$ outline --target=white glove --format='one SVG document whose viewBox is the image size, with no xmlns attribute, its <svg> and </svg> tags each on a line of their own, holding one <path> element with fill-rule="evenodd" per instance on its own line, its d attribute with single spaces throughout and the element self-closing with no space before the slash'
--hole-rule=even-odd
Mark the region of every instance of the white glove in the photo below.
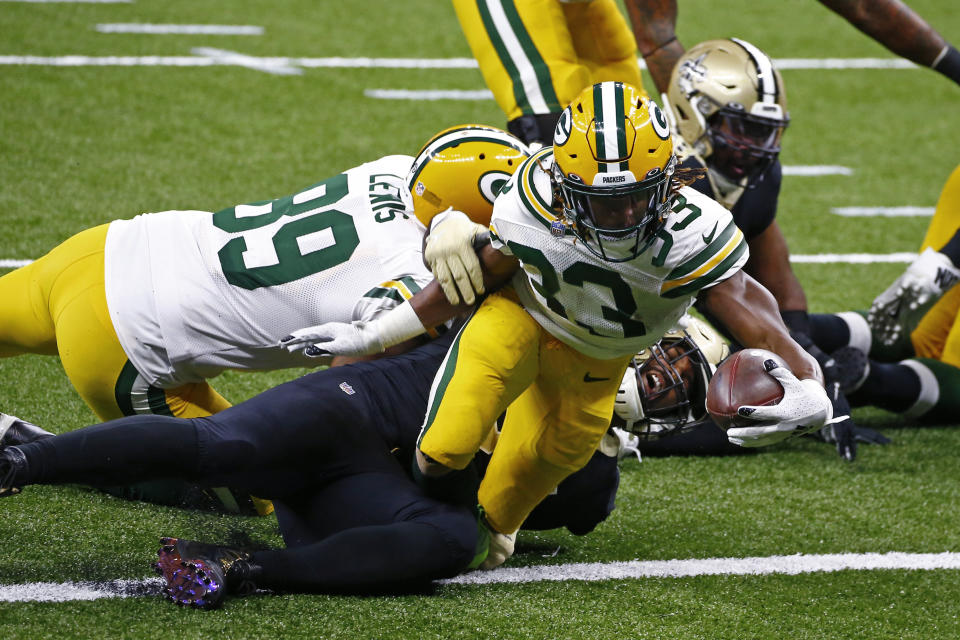
<svg viewBox="0 0 960 640">
<path fill-rule="evenodd" d="M 799 380 L 794 374 L 785 367 L 776 366 L 767 371 L 780 382 L 784 389 L 784 397 L 776 405 L 762 406 L 742 406 L 737 410 L 740 415 L 759 422 L 758 426 L 740 427 L 727 429 L 728 440 L 732 443 L 744 447 L 759 447 L 773 444 L 795 435 L 801 435 L 820 428 L 832 418 L 832 404 L 822 384 L 814 379 Z"/>
<path fill-rule="evenodd" d="M 451 208 L 435 216 L 431 222 L 431 231 L 427 237 L 424 258 L 451 304 L 460 304 L 461 294 L 465 304 L 473 304 L 476 299 L 475 295 L 484 293 L 483 274 L 477 254 L 473 247 L 474 238 L 485 231 L 484 227 L 471 221 L 467 215 Z"/>
<path fill-rule="evenodd" d="M 874 300 L 868 313 L 868 319 L 874 338 L 886 346 L 891 346 L 905 333 L 912 332 L 922 318 L 943 294 L 960 279 L 960 271 L 947 256 L 928 247 L 912 262 L 901 276 Z"/>
<path fill-rule="evenodd" d="M 301 349 L 308 357 L 317 357 L 326 355 L 343 356 L 361 356 L 384 352 L 387 348 L 426 332 L 411 304 L 405 302 L 370 322 L 356 321 L 349 323 L 331 322 L 294 331 L 280 340 L 280 347 L 292 353 Z"/>
<path fill-rule="evenodd" d="M 509 534 L 503 534 L 489 529 L 490 536 L 488 552 L 486 559 L 479 565 L 479 569 L 484 570 L 488 570 L 493 569 L 503 564 L 507 559 L 513 555 L 514 551 L 516 536 L 516 532 Z"/>
</svg>

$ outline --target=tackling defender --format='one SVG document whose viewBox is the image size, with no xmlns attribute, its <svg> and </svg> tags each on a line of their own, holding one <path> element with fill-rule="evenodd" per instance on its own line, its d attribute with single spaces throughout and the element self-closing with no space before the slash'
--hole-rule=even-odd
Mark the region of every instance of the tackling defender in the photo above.
<svg viewBox="0 0 960 640">
<path fill-rule="evenodd" d="M 529 158 L 496 198 L 490 229 L 491 245 L 482 248 L 485 269 L 501 283 L 510 278 L 510 285 L 486 297 L 458 335 L 435 382 L 417 451 L 418 470 L 429 478 L 445 475 L 454 479 L 480 448 L 487 426 L 506 409 L 503 434 L 479 489 L 479 500 L 496 541 L 511 537 L 536 504 L 571 473 L 585 464 L 610 423 L 617 391 L 632 356 L 674 326 L 697 295 L 743 345 L 767 348 L 781 354 L 793 371 L 775 370 L 786 391 L 783 402 L 771 407 L 745 409 L 760 425 L 729 431 L 730 437 L 754 445 L 770 444 L 823 425 L 832 415 L 818 364 L 792 340 L 779 317 L 772 295 L 741 270 L 749 254 L 743 237 L 726 208 L 676 181 L 673 148 L 666 116 L 639 88 L 607 81 L 584 90 L 562 114 L 552 145 Z M 453 313 L 453 301 L 418 295 L 372 323 L 331 323 L 298 331 L 283 342 L 288 348 L 344 355 L 373 354 Z M 459 254 L 463 244 L 449 243 L 449 252 L 437 247 L 433 264 Z M 460 235 L 475 238 L 479 229 L 466 225 Z M 393 337 L 385 336 L 380 326 L 389 319 Z M 504 560 L 509 554 L 509 543 L 500 550 Z"/>
</svg>

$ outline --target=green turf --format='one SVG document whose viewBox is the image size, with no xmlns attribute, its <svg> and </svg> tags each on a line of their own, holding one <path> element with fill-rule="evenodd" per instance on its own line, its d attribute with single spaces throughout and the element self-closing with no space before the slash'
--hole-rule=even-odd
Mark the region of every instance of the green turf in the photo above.
<svg viewBox="0 0 960 640">
<path fill-rule="evenodd" d="M 468 121 L 504 124 L 495 102 L 407 102 L 367 99 L 364 89 L 482 89 L 478 70 L 306 69 L 300 76 L 277 76 L 242 68 L 3 66 L 0 72 L 0 259 L 30 259 L 86 227 L 146 211 L 185 208 L 215 210 L 236 203 L 283 195 L 358 163 L 390 153 L 412 153 L 440 127 Z M 0 603 L 0 638 L 252 638 L 451 638 L 960 638 L 960 573 L 953 571 L 848 571 L 797 576 L 723 577 L 440 587 L 433 594 L 398 597 L 261 596 L 230 602 L 222 612 L 181 611 L 154 597 L 63 603 Z M 888 447 L 864 446 L 855 464 L 842 463 L 829 446 L 807 441 L 737 458 L 625 461 L 616 512 L 590 536 L 578 538 L 563 532 L 522 533 L 512 566 L 586 562 L 853 552 L 938 552 L 959 550 L 960 432 L 950 426 L 917 428 L 888 413 L 866 409 L 854 415 L 894 439 Z M 957 158 L 958 88 L 930 70 L 784 71 L 792 121 L 783 142 L 786 165 L 836 164 L 853 168 L 854 177 L 784 178 L 779 220 L 794 253 L 915 252 L 925 230 L 926 218 L 840 218 L 829 213 L 834 206 L 931 206 Z M 128 5 L 0 3 L 0 55 L 191 55 L 191 47 L 208 46 L 259 56 L 314 57 L 466 57 L 470 54 L 449 3 L 368 1 L 363 3 L 232 1 L 139 1 Z M 17 498 L 0 502 L 0 584 L 147 577 L 157 537 L 166 534 L 275 545 L 280 542 L 275 521 L 194 513 L 124 502 L 75 487 L 33 487 Z M 680 7 L 680 38 L 688 46 L 708 37 L 745 37 L 778 58 L 891 57 L 886 51 L 812 0 L 685 0 Z M 61 432 L 93 421 L 54 358 L 28 357 L 0 360 L 0 408 Z M 903 269 L 903 264 L 855 265 L 795 265 L 814 311 L 862 308 Z M 265 26 L 263 37 L 107 35 L 92 26 L 108 22 L 244 24 Z M 224 374 L 215 385 L 238 402 L 299 372 Z M 960 41 L 960 15 L 953 0 L 911 0 L 912 6 L 954 42 Z"/>
</svg>

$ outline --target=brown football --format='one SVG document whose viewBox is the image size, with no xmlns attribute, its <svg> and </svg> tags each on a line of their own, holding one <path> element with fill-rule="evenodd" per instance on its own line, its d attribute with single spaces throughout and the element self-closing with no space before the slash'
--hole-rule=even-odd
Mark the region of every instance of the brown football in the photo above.
<svg viewBox="0 0 960 640">
<path fill-rule="evenodd" d="M 739 416 L 737 411 L 740 406 L 746 405 L 759 406 L 777 404 L 783 397 L 784 391 L 780 383 L 766 371 L 764 364 L 765 360 L 774 359 L 780 366 L 787 367 L 783 359 L 771 351 L 760 349 L 743 349 L 732 354 L 720 364 L 710 381 L 706 399 L 706 408 L 717 425 L 724 429 L 741 426 L 748 426 L 757 422 Z"/>
</svg>

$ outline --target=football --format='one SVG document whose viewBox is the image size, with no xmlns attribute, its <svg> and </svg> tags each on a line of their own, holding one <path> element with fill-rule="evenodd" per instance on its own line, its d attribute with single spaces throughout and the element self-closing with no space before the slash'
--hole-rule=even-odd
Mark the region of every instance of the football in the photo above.
<svg viewBox="0 0 960 640">
<path fill-rule="evenodd" d="M 744 349 L 734 353 L 721 362 L 709 383 L 706 401 L 706 408 L 715 423 L 725 430 L 733 427 L 748 426 L 757 422 L 739 416 L 737 411 L 740 406 L 746 405 L 759 406 L 777 404 L 783 397 L 784 391 L 780 383 L 766 371 L 764 364 L 765 360 L 774 359 L 780 366 L 788 367 L 782 358 L 771 351 L 760 349 Z"/>
</svg>

